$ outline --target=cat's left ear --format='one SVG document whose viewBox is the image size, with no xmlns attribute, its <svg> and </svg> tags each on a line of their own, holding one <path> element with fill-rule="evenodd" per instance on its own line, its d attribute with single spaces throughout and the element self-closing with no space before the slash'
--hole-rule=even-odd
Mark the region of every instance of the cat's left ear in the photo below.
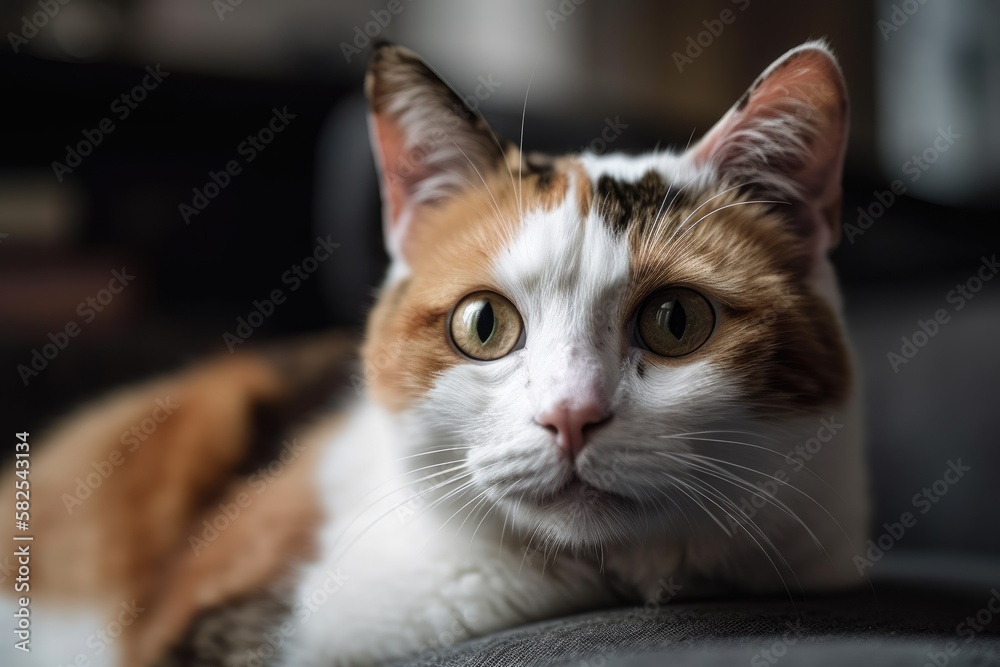
<svg viewBox="0 0 1000 667">
<path fill-rule="evenodd" d="M 809 42 L 790 51 L 773 63 L 691 151 L 691 157 L 698 166 L 711 168 L 734 184 L 747 183 L 754 192 L 766 198 L 787 201 L 798 232 L 807 240 L 814 257 L 818 258 L 837 245 L 840 233 L 841 180 L 849 121 L 846 86 L 840 68 L 827 46 L 821 42 Z"/>
<path fill-rule="evenodd" d="M 384 235 L 387 249 L 394 262 L 405 265 L 415 223 L 426 210 L 469 187 L 483 187 L 483 180 L 492 170 L 506 166 L 505 155 L 508 145 L 497 137 L 482 118 L 413 52 L 397 45 L 385 44 L 376 48 L 371 58 L 364 85 L 369 107 L 369 127 L 380 180 L 383 208 Z"/>
</svg>

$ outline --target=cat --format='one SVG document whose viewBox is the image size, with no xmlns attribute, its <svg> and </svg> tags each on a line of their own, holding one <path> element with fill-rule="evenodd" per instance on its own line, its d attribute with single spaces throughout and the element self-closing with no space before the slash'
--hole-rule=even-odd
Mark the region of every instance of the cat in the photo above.
<svg viewBox="0 0 1000 667">
<path fill-rule="evenodd" d="M 337 334 L 283 347 L 233 355 L 110 397 L 71 417 L 40 442 L 32 473 L 31 654 L 15 653 L 16 664 L 160 665 L 180 664 L 366 665 L 433 652 L 459 641 L 542 619 L 621 604 L 648 605 L 721 592 L 798 594 L 850 586 L 864 581 L 853 561 L 866 536 L 868 507 L 859 400 L 830 252 L 838 242 L 842 171 L 848 128 L 848 94 L 838 65 L 825 42 L 809 42 L 791 50 L 770 66 L 707 134 L 682 153 L 534 155 L 497 136 L 417 55 L 399 45 L 381 45 L 373 53 L 365 81 L 370 131 L 381 185 L 385 241 L 391 263 L 361 346 L 364 387 L 360 395 L 331 389 L 350 385 L 353 340 Z M 14 613 L 18 601 L 5 597 L 3 613 Z M 287 434 L 274 424 L 297 423 Z"/>
</svg>

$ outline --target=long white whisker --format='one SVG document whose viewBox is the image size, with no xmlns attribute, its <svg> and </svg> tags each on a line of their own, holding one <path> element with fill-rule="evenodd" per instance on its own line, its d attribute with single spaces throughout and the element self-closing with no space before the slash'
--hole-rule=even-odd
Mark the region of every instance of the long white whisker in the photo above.
<svg viewBox="0 0 1000 667">
<path fill-rule="evenodd" d="M 737 206 L 753 204 L 775 204 L 790 205 L 789 202 L 773 200 L 752 200 L 748 201 L 742 201 L 724 205 L 706 214 L 690 225 L 678 238 L 678 242 L 701 222 L 711 216 L 723 210 Z"/>
<path fill-rule="evenodd" d="M 471 446 L 459 446 L 455 447 L 452 447 L 430 450 L 392 460 L 393 464 L 394 463 L 413 458 L 441 453 L 451 451 L 468 450 L 474 448 Z"/>
<path fill-rule="evenodd" d="M 742 527 L 745 533 L 758 547 L 771 564 L 775 571 L 781 583 L 794 606 L 794 600 L 788 587 L 781 573 L 776 564 L 767 552 L 767 551 L 753 535 L 748 528 L 741 523 L 724 508 L 712 499 L 704 490 L 700 490 L 696 487 L 688 486 L 691 490 L 700 495 L 717 507 L 728 516 L 733 521 L 735 525 Z M 776 553 L 784 563 L 784 559 L 777 550 Z M 692 476 L 691 481 L 698 481 Z M 727 531 L 727 535 L 732 537 L 732 534 Z M 759 531 L 761 530 L 753 524 L 755 528 Z M 793 577 L 795 577 L 794 570 L 792 572 Z M 785 563 L 786 567 L 788 567 L 787 561 Z M 726 496 L 720 494 L 724 498 Z M 680 481 L 675 478 L 675 481 Z"/>
<path fill-rule="evenodd" d="M 714 496 L 730 506 L 746 518 L 749 523 L 789 571 L 800 591 L 803 588 L 794 570 L 762 529 L 740 508 L 723 494 L 705 481 L 691 476 L 690 480 L 704 490 L 711 491 Z M 726 511 L 721 505 L 721 510 L 727 514 L 734 523 L 742 528 L 747 536 L 756 544 L 763 554 L 770 562 L 794 606 L 794 600 L 788 587 L 779 569 L 764 547 L 747 527 Z M 706 499 L 712 500 L 706 495 Z"/>
<path fill-rule="evenodd" d="M 683 460 L 693 458 L 700 463 L 687 460 L 687 464 L 699 470 L 704 473 L 727 482 L 739 488 L 750 492 L 755 495 L 763 498 L 784 512 L 791 518 L 799 523 L 820 549 L 824 549 L 822 544 L 804 521 L 783 502 L 778 499 L 772 494 L 754 485 L 748 481 L 712 463 L 702 460 L 710 457 L 694 454 L 676 453 L 669 456 L 675 456 Z M 777 479 L 750 468 L 727 462 L 726 463 L 776 480 Z"/>
<path fill-rule="evenodd" d="M 518 167 L 518 207 L 520 215 L 523 217 L 524 212 L 523 203 L 523 192 L 522 169 L 524 160 L 523 156 L 524 130 L 526 114 L 526 108 L 531 86 L 538 65 L 538 61 L 536 58 L 526 89 L 522 112 L 522 117 L 520 129 L 520 133 L 518 157 L 519 162 Z"/>
<path fill-rule="evenodd" d="M 669 245 L 684 226 L 699 210 L 712 201 L 732 191 L 742 187 L 747 184 L 739 184 L 726 189 L 707 199 L 700 204 L 682 221 L 679 224 L 673 235 L 668 239 L 667 244 Z"/>
<path fill-rule="evenodd" d="M 669 439 L 677 438 L 683 440 L 690 440 L 702 442 L 712 442 L 742 446 L 755 449 L 759 449 L 774 454 L 783 458 L 786 463 L 796 463 L 828 488 L 839 496 L 839 492 L 824 479 L 803 463 L 791 458 L 787 455 L 764 446 L 746 442 L 709 438 L 687 437 L 683 436 L 660 436 L 658 437 Z"/>
</svg>

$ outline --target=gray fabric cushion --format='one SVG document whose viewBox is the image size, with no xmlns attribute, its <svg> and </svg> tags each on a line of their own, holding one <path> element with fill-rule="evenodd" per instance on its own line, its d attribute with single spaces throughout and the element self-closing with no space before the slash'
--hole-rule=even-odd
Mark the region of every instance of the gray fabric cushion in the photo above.
<svg viewBox="0 0 1000 667">
<path fill-rule="evenodd" d="M 936 562 L 926 576 L 911 580 L 883 577 L 867 589 L 794 601 L 784 598 L 718 600 L 669 604 L 651 612 L 641 608 L 607 610 L 523 627 L 443 649 L 429 651 L 399 666 L 416 667 L 473 665 L 482 667 L 562 665 L 577 667 L 668 665 L 791 665 L 938 665 L 1000 665 L 1000 614 L 989 611 L 988 602 L 995 595 L 994 609 L 1000 610 L 1000 579 L 975 582 L 940 582 L 941 562 Z M 989 620 L 983 631 L 962 632 L 959 625 L 979 612 Z"/>
</svg>

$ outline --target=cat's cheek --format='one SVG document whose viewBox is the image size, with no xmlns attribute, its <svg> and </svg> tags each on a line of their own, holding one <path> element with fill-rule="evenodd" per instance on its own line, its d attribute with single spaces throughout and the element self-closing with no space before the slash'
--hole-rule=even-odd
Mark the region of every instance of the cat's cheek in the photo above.
<svg viewBox="0 0 1000 667">
<path fill-rule="evenodd" d="M 819 410 L 828 406 L 843 405 L 850 397 L 853 379 L 853 371 L 845 332 L 837 317 L 820 297 L 810 295 L 802 297 L 794 309 L 778 309 L 767 324 L 752 321 L 748 326 L 736 321 L 726 335 L 726 346 L 715 355 L 716 363 L 727 370 L 739 384 L 747 400 L 761 406 L 764 412 L 771 413 L 789 410 L 798 412 Z"/>
<path fill-rule="evenodd" d="M 394 309 L 390 299 L 387 305 L 379 304 L 370 318 L 367 339 L 362 350 L 361 368 L 351 377 L 351 384 L 359 395 L 367 394 L 390 412 L 399 412 L 409 409 L 426 396 L 440 376 L 464 361 L 447 341 L 442 316 L 426 316 L 416 308 Z"/>
</svg>

